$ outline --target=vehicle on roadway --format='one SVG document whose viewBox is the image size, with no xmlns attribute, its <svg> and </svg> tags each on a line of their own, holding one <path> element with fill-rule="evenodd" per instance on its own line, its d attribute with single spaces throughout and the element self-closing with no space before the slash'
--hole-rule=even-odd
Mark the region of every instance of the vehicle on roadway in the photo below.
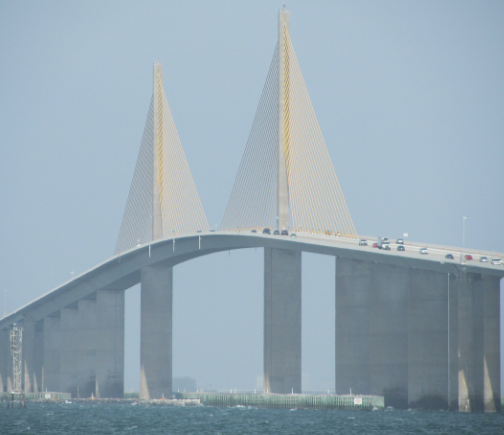
<svg viewBox="0 0 504 435">
<path fill-rule="evenodd" d="M 372 247 L 374 248 L 378 248 L 378 246 L 379 248 L 378 243 L 373 243 Z"/>
<path fill-rule="evenodd" d="M 396 244 L 402 244 L 400 245 L 404 244 L 404 240 L 400 238 L 401 239 L 397 239 L 396 242 Z"/>
<path fill-rule="evenodd" d="M 494 265 L 502 265 L 503 263 L 501 258 L 493 258 L 491 262 L 493 266 Z"/>
<path fill-rule="evenodd" d="M 424 248 L 420 248 L 419 252 L 420 254 L 424 254 L 424 255 L 428 254 L 428 252 L 427 248 L 423 247 Z"/>
<path fill-rule="evenodd" d="M 368 245 L 367 240 L 363 239 L 360 239 L 359 242 L 359 246 L 366 246 Z"/>
<path fill-rule="evenodd" d="M 473 260 L 473 256 L 469 254 L 467 254 L 464 256 L 465 260 L 469 261 Z"/>
<path fill-rule="evenodd" d="M 284 236 L 288 236 L 288 230 L 285 229 L 281 231 L 281 235 Z"/>
<path fill-rule="evenodd" d="M 280 235 L 280 232 L 278 230 L 274 230 L 273 235 Z"/>
<path fill-rule="evenodd" d="M 447 259 L 454 260 L 454 258 L 453 254 L 449 253 L 445 255 L 446 260 Z"/>
<path fill-rule="evenodd" d="M 290 236 L 292 238 L 297 238 L 297 237 L 296 233 L 291 233 Z"/>
<path fill-rule="evenodd" d="M 271 232 L 270 228 L 264 228 L 262 232 L 262 234 L 271 234 Z"/>
<path fill-rule="evenodd" d="M 252 229 L 251 232 L 252 233 L 257 233 L 257 230 L 256 229 Z"/>
<path fill-rule="evenodd" d="M 488 257 L 484 256 L 480 257 L 480 262 L 488 262 Z"/>
<path fill-rule="evenodd" d="M 405 251 L 405 249 L 404 245 L 401 245 L 401 244 L 397 246 L 397 251 Z"/>
</svg>

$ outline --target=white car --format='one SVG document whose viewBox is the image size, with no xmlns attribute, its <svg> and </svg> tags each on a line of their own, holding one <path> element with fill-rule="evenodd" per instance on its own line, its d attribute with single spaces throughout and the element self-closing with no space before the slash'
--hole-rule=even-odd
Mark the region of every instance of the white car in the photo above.
<svg viewBox="0 0 504 435">
<path fill-rule="evenodd" d="M 502 265 L 503 263 L 501 258 L 493 258 L 491 261 L 492 265 Z"/>
<path fill-rule="evenodd" d="M 363 239 L 360 239 L 359 242 L 359 246 L 366 246 L 368 245 L 367 240 Z"/>
<path fill-rule="evenodd" d="M 420 248 L 419 252 L 421 253 L 419 254 L 428 254 L 428 252 L 427 248 L 423 247 L 425 248 Z"/>
</svg>

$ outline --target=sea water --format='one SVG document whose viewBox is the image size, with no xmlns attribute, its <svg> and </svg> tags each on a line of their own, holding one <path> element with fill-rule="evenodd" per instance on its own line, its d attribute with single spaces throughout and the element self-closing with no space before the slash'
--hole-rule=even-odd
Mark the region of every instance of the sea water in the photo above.
<svg viewBox="0 0 504 435">
<path fill-rule="evenodd" d="M 262 409 L 242 407 L 226 408 L 195 406 L 171 406 L 140 404 L 135 405 L 123 403 L 28 403 L 26 409 L 20 408 L 7 409 L 4 402 L 0 412 L 0 435 L 23 434 L 87 434 L 123 434 L 128 435 L 175 434 L 179 435 L 200 434 L 224 435 L 255 434 L 343 434 L 347 435 L 384 434 L 396 435 L 411 434 L 444 434 L 448 435 L 485 434 L 504 434 L 504 414 L 487 414 L 443 412 L 399 411 L 394 410 L 378 411 L 299 410 L 277 409 Z"/>
</svg>

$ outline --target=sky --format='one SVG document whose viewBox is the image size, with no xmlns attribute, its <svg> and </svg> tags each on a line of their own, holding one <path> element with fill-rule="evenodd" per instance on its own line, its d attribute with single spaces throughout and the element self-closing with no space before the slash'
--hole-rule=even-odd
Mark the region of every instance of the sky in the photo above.
<svg viewBox="0 0 504 435">
<path fill-rule="evenodd" d="M 210 226 L 220 226 L 277 41 L 277 15 L 282 3 L 269 0 L 241 1 L 52 1 L 40 2 L 0 0 L 0 228 L 0 312 L 10 312 L 113 255 L 139 148 L 152 91 L 152 67 L 157 58 L 164 66 L 164 89 Z M 285 4 L 290 12 L 290 36 L 337 175 L 358 234 L 399 237 L 406 233 L 411 241 L 459 246 L 504 252 L 503 216 L 504 156 L 504 1 L 307 1 L 294 0 Z M 252 389 L 261 386 L 263 341 L 263 251 L 259 249 L 216 254 L 176 266 L 174 273 L 173 376 L 193 376 L 199 388 Z M 303 390 L 334 390 L 334 258 L 303 254 Z M 126 292 L 126 356 L 125 389 L 139 389 L 139 287 Z"/>
</svg>

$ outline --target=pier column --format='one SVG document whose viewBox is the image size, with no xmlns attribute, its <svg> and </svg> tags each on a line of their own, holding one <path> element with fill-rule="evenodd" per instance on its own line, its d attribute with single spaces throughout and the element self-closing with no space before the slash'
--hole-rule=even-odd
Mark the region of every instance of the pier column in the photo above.
<svg viewBox="0 0 504 435">
<path fill-rule="evenodd" d="M 9 332 L 6 328 L 0 331 L 0 393 L 7 391 L 7 383 L 9 364 L 10 351 L 9 336 Z"/>
<path fill-rule="evenodd" d="M 106 289 L 97 291 L 97 311 L 98 333 L 96 345 L 96 397 L 101 398 L 122 398 L 124 394 L 124 353 L 125 299 L 124 290 L 120 289 Z"/>
<path fill-rule="evenodd" d="M 156 399 L 164 396 L 170 399 L 172 391 L 172 300 L 173 278 L 173 268 L 160 264 L 141 269 L 141 356 L 140 399 Z"/>
<path fill-rule="evenodd" d="M 61 341 L 60 318 L 60 312 L 58 311 L 52 315 L 44 318 L 44 325 L 43 332 L 44 336 L 43 340 L 44 344 L 43 349 L 43 385 L 44 383 L 43 391 L 56 392 L 61 391 L 60 382 L 60 357 Z"/>
<path fill-rule="evenodd" d="M 481 289 L 483 293 L 483 385 L 483 404 L 485 412 L 501 412 L 501 390 L 500 367 L 500 278 L 492 276 L 483 275 L 481 283 Z"/>
<path fill-rule="evenodd" d="M 448 409 L 448 284 L 448 274 L 417 269 L 410 269 L 408 336 L 408 407 L 429 409 Z"/>
<path fill-rule="evenodd" d="M 35 322 L 30 319 L 26 319 L 19 325 L 23 327 L 22 334 L 22 350 L 23 380 L 23 389 L 24 393 L 29 393 L 34 392 L 35 362 Z"/>
<path fill-rule="evenodd" d="M 79 321 L 77 304 L 73 304 L 60 310 L 61 318 L 60 322 L 61 328 L 60 335 L 61 339 L 60 356 L 60 386 L 62 392 L 66 392 L 71 394 L 73 398 L 78 397 L 78 382 L 79 366 L 80 346 L 78 341 Z"/>
<path fill-rule="evenodd" d="M 264 393 L 288 394 L 292 392 L 301 394 L 301 252 L 280 249 L 264 248 L 264 255 L 265 260 L 264 269 L 264 387 Z"/>
<path fill-rule="evenodd" d="M 408 299 L 409 277 L 409 269 L 397 266 L 384 264 L 374 264 L 372 278 L 372 289 L 370 296 L 370 394 L 377 395 L 383 395 L 385 399 L 385 406 L 392 406 L 396 408 L 406 408 L 408 401 Z"/>
<path fill-rule="evenodd" d="M 98 338 L 97 319 L 96 293 L 84 299 L 78 300 L 78 333 L 76 337 L 79 343 L 78 380 L 78 397 L 87 398 L 96 395 L 95 387 L 96 383 L 96 347 Z"/>
<path fill-rule="evenodd" d="M 372 283 L 372 269 L 373 263 L 369 262 L 342 258 L 336 258 L 336 341 L 335 345 L 336 353 L 336 394 L 347 394 L 351 391 L 356 394 L 369 394 L 370 388 L 370 294 Z"/>
<path fill-rule="evenodd" d="M 458 295 L 458 347 L 457 351 L 458 357 L 458 410 L 467 412 L 476 411 L 482 411 L 482 376 L 478 376 L 478 363 L 477 359 L 478 343 L 483 341 L 483 328 L 478 325 L 477 319 L 482 317 L 482 310 L 483 306 L 482 301 L 474 291 L 474 283 L 481 277 L 471 273 L 460 273 L 457 277 L 456 287 Z M 482 349 L 479 350 L 481 356 Z"/>
<path fill-rule="evenodd" d="M 44 369 L 43 365 L 44 349 L 44 323 L 43 319 L 35 322 L 35 340 L 34 355 L 33 388 L 33 392 L 40 392 L 44 391 Z"/>
<path fill-rule="evenodd" d="M 459 331 L 458 324 L 458 277 L 453 274 L 449 274 L 449 287 L 448 291 L 449 295 L 449 338 L 449 343 L 448 347 L 449 351 L 449 382 L 448 386 L 449 404 L 449 409 L 452 411 L 459 411 L 459 376 L 458 371 L 459 367 L 458 342 L 458 335 Z"/>
</svg>

